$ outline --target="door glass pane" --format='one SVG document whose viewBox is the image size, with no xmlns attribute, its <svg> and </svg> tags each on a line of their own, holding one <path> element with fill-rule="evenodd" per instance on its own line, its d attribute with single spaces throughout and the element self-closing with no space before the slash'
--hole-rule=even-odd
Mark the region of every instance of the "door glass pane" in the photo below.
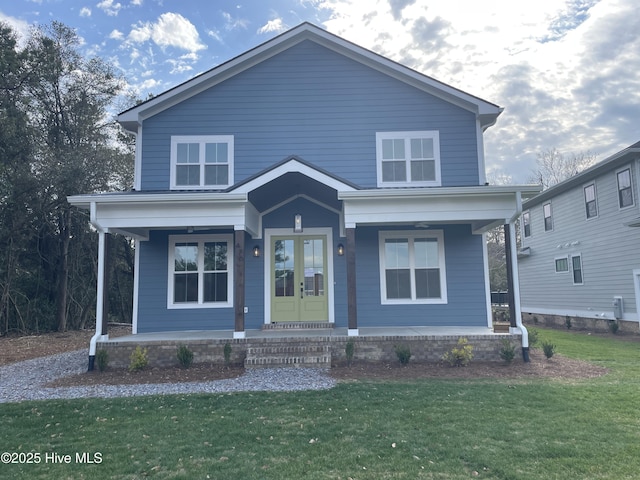
<svg viewBox="0 0 640 480">
<path fill-rule="evenodd" d="M 324 243 L 322 239 L 303 239 L 304 247 L 304 288 L 305 296 L 325 296 L 324 285 Z"/>
<path fill-rule="evenodd" d="M 276 240 L 274 243 L 274 265 L 275 297 L 293 297 L 295 292 L 294 283 L 294 239 L 286 239 L 284 240 Z"/>
</svg>

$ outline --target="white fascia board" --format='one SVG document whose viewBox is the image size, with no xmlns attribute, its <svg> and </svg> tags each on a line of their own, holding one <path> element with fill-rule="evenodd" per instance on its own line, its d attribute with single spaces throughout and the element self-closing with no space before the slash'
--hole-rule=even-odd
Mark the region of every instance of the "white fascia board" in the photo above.
<svg viewBox="0 0 640 480">
<path fill-rule="evenodd" d="M 268 171 L 256 178 L 250 181 L 245 183 L 234 189 L 229 193 L 238 194 L 246 194 L 278 178 L 287 173 L 300 173 L 324 185 L 339 191 L 355 191 L 355 188 L 319 171 L 307 165 L 302 163 L 295 159 L 291 159 L 285 163 L 273 169 Z"/>
<path fill-rule="evenodd" d="M 480 186 L 446 187 L 408 188 L 395 188 L 341 191 L 337 192 L 339 200 L 347 200 L 354 199 L 365 200 L 381 198 L 391 199 L 392 198 L 432 198 L 452 196 L 457 197 L 463 196 L 468 197 L 494 196 L 497 195 L 513 195 L 520 192 L 523 197 L 533 196 L 541 191 L 541 187 L 537 185 L 507 185 L 503 186 Z"/>
<path fill-rule="evenodd" d="M 448 188 L 383 190 L 373 191 L 339 192 L 338 197 L 343 200 L 345 220 L 346 224 L 360 224 L 438 222 L 468 222 L 473 224 L 474 231 L 481 233 L 490 225 L 503 224 L 519 212 L 519 191 L 513 188 L 495 187 L 452 187 Z"/>
<path fill-rule="evenodd" d="M 148 203 L 156 205 L 164 203 L 200 202 L 221 203 L 226 203 L 247 202 L 247 194 L 211 192 L 182 192 L 180 193 L 146 193 L 100 194 L 78 195 L 67 197 L 68 202 L 72 205 L 82 208 L 89 209 L 91 203 L 108 204 L 141 204 Z"/>
</svg>

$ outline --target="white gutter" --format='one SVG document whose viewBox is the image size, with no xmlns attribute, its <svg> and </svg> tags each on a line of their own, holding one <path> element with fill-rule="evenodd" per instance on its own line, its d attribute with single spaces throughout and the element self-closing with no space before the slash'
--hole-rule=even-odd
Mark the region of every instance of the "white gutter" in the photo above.
<svg viewBox="0 0 640 480">
<path fill-rule="evenodd" d="M 97 285 L 96 318 L 96 332 L 90 341 L 88 370 L 93 371 L 96 352 L 96 345 L 98 341 L 108 339 L 108 335 L 102 335 L 104 300 L 104 291 L 105 287 L 104 282 L 105 262 L 106 230 L 96 221 L 96 201 L 90 203 L 90 222 L 97 230 L 99 235 L 98 258 Z"/>
<path fill-rule="evenodd" d="M 523 358 L 525 362 L 529 362 L 529 349 L 528 332 L 522 321 L 520 297 L 520 290 L 518 270 L 517 259 L 517 250 L 515 226 L 513 221 L 509 223 L 509 231 L 511 254 L 511 272 L 513 287 L 513 296 L 516 327 L 510 329 L 510 333 L 520 333 L 522 336 L 522 348 Z M 520 210 L 521 208 L 521 202 L 519 202 Z"/>
</svg>

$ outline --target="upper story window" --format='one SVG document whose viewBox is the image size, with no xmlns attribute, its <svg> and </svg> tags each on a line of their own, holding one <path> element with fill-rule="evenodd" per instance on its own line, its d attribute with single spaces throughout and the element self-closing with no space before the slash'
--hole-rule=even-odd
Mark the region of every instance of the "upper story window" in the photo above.
<svg viewBox="0 0 640 480">
<path fill-rule="evenodd" d="M 173 136 L 171 140 L 171 189 L 219 189 L 226 188 L 233 184 L 233 172 L 234 138 L 230 135 L 220 135 L 216 136 Z"/>
<path fill-rule="evenodd" d="M 543 205 L 544 223 L 545 231 L 549 231 L 553 230 L 553 226 L 552 213 L 551 205 L 552 204 L 548 203 Z"/>
<path fill-rule="evenodd" d="M 531 236 L 531 228 L 530 213 L 531 212 L 527 211 L 522 214 L 522 224 L 523 234 L 525 238 Z"/>
<path fill-rule="evenodd" d="M 413 132 L 380 132 L 376 133 L 377 181 L 378 187 L 410 186 L 441 186 L 440 165 L 439 136 L 437 131 L 415 131 Z"/>
<path fill-rule="evenodd" d="M 584 187 L 585 206 L 587 219 L 596 217 L 598 215 L 596 195 L 595 184 L 591 184 Z"/>
<path fill-rule="evenodd" d="M 618 193 L 619 207 L 623 208 L 631 206 L 634 204 L 631 177 L 631 172 L 630 167 L 626 169 L 618 172 L 617 177 Z"/>
</svg>

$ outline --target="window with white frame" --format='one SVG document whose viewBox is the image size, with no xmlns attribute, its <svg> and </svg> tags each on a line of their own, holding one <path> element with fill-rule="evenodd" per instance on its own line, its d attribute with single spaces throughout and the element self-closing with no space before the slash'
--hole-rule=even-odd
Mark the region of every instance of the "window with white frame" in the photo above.
<svg viewBox="0 0 640 480">
<path fill-rule="evenodd" d="M 544 225 L 545 231 L 549 231 L 553 230 L 553 225 L 552 214 L 551 203 L 547 203 L 543 205 Z"/>
<path fill-rule="evenodd" d="M 380 276 L 381 286 L 381 300 L 383 304 L 432 303 L 447 303 L 447 298 L 444 250 L 444 237 L 441 231 L 424 232 L 408 231 L 388 231 L 379 233 Z"/>
<path fill-rule="evenodd" d="M 597 202 L 596 195 L 595 184 L 591 184 L 584 187 L 585 206 L 587 219 L 597 217 L 598 213 L 597 208 Z"/>
<path fill-rule="evenodd" d="M 230 135 L 218 135 L 214 136 L 172 136 L 171 141 L 171 189 L 218 189 L 225 188 L 233 184 L 234 137 Z"/>
<path fill-rule="evenodd" d="M 531 226 L 530 213 L 531 212 L 527 211 L 522 214 L 522 224 L 523 234 L 525 238 L 531 236 Z"/>
<path fill-rule="evenodd" d="M 438 131 L 413 131 L 411 132 L 378 132 L 376 135 L 377 183 L 379 187 L 410 186 L 441 186 L 439 136 Z"/>
<path fill-rule="evenodd" d="M 634 204 L 631 176 L 631 171 L 628 167 L 627 169 L 617 172 L 617 177 L 618 193 L 619 207 L 623 208 L 631 206 Z"/>
<path fill-rule="evenodd" d="M 571 264 L 573 276 L 573 285 L 583 285 L 583 272 L 581 259 L 581 255 L 577 255 L 571 255 Z"/>
<path fill-rule="evenodd" d="M 555 269 L 556 273 L 567 273 L 569 270 L 569 266 L 568 257 L 564 256 L 566 257 L 559 257 L 555 258 Z"/>
<path fill-rule="evenodd" d="M 187 236 L 169 236 L 169 253 L 168 304 L 169 308 L 195 308 L 228 307 L 232 306 L 233 256 L 233 241 L 231 235 L 187 235 Z"/>
</svg>

